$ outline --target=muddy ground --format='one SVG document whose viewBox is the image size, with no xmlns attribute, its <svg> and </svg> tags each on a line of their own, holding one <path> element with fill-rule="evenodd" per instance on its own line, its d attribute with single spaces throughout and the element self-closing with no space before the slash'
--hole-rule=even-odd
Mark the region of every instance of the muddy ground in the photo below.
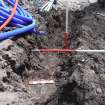
<svg viewBox="0 0 105 105">
<path fill-rule="evenodd" d="M 35 52 L 32 50 L 39 48 L 64 48 L 64 43 L 63 36 L 65 29 L 65 11 L 60 10 L 58 11 L 52 11 L 49 13 L 41 13 L 41 15 L 35 15 L 34 7 L 32 11 L 33 16 L 39 20 L 40 29 L 44 29 L 48 31 L 48 35 L 44 36 L 35 36 L 37 35 L 27 33 L 20 37 L 9 40 L 6 40 L 3 47 L 0 47 L 0 105 L 105 105 L 105 64 L 104 66 L 105 60 L 105 53 L 78 53 L 74 52 L 68 55 L 55 53 L 45 53 Z M 70 11 L 69 14 L 69 31 L 70 35 L 69 40 L 69 48 L 86 49 L 105 49 L 105 10 L 101 8 L 97 3 L 87 6 L 83 11 L 74 11 L 76 12 Z M 36 85 L 32 86 L 28 85 L 28 80 L 38 80 L 41 79 L 52 79 L 57 82 L 54 84 Z M 41 22 L 44 25 L 40 25 Z M 1 46 L 3 42 L 1 42 Z M 43 16 L 45 19 L 44 21 Z"/>
</svg>

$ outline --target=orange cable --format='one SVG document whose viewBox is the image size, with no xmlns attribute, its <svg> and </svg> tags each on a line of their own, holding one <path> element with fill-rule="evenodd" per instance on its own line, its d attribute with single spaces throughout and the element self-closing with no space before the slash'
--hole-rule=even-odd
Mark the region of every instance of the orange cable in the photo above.
<svg viewBox="0 0 105 105">
<path fill-rule="evenodd" d="M 18 0 L 15 0 L 14 7 L 12 8 L 10 17 L 0 26 L 0 31 L 4 29 L 12 19 L 16 11 L 17 6 L 18 4 Z"/>
</svg>

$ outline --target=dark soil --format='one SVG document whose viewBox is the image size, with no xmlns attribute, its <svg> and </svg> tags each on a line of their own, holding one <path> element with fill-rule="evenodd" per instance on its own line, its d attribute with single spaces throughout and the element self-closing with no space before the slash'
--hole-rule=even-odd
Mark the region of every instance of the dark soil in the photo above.
<svg viewBox="0 0 105 105">
<path fill-rule="evenodd" d="M 41 13 L 41 16 L 35 15 L 36 18 L 41 21 L 39 22 L 40 28 L 46 27 L 48 35 L 44 36 L 37 36 L 29 34 L 23 36 L 19 38 L 13 39 L 12 40 L 14 44 L 8 48 L 0 51 L 1 55 L 0 56 L 0 69 L 1 67 L 0 74 L 0 93 L 0 97 L 8 95 L 6 96 L 10 101 L 6 100 L 0 103 L 0 105 L 105 105 L 105 64 L 104 66 L 105 60 L 105 53 L 77 53 L 75 52 L 68 55 L 55 53 L 45 53 L 35 52 L 32 50 L 39 48 L 64 48 L 64 43 L 63 36 L 65 29 L 65 11 L 58 10 L 60 11 L 52 11 L 49 13 Z M 69 12 L 69 31 L 70 35 L 69 40 L 69 44 L 70 48 L 85 49 L 105 49 L 105 10 L 101 9 L 98 4 L 93 4 L 87 7 L 82 11 Z M 53 84 L 29 86 L 27 82 L 29 80 L 38 80 L 41 79 L 54 79 L 56 82 L 56 84 Z M 44 26 L 41 26 L 40 23 L 43 23 Z M 9 99 L 10 95 L 14 97 Z"/>
</svg>

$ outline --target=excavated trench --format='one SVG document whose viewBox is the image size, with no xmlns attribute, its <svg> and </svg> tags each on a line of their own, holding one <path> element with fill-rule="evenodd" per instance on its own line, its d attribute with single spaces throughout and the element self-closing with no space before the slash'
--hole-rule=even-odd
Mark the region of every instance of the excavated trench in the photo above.
<svg viewBox="0 0 105 105">
<path fill-rule="evenodd" d="M 32 102 L 33 100 L 36 104 L 34 105 L 96 105 L 94 104 L 100 105 L 104 105 L 103 101 L 104 101 L 105 97 L 103 93 L 104 91 L 104 85 L 102 81 L 100 80 L 102 79 L 101 75 L 104 76 L 104 61 L 105 59 L 104 54 L 94 53 L 95 54 L 81 53 L 83 54 L 77 53 L 72 53 L 67 56 L 66 57 L 63 53 L 63 57 L 59 58 L 58 54 L 54 53 L 52 57 L 48 56 L 51 54 L 47 53 L 40 53 L 32 52 L 32 49 L 39 48 L 63 48 L 64 39 L 63 41 L 64 36 L 63 36 L 65 29 L 65 12 L 63 11 L 52 11 L 51 13 L 43 14 L 42 15 L 45 19 L 48 32 L 48 36 L 36 37 L 29 36 L 28 35 L 27 40 L 25 40 L 21 38 L 16 41 L 19 46 L 23 46 L 24 47 L 27 58 L 27 60 L 25 60 L 24 64 L 21 69 L 20 68 L 20 66 L 18 69 L 27 71 L 27 72 L 20 73 L 25 80 L 28 78 L 33 80 L 44 79 L 53 79 L 57 82 L 56 84 L 31 86 L 29 86 L 30 90 L 33 95 Z M 93 49 L 104 49 L 104 17 L 103 17 L 99 14 L 101 10 L 98 6 L 97 4 L 93 4 L 82 11 L 69 12 L 69 31 L 70 35 L 69 40 L 69 44 L 70 48 Z M 38 19 L 42 22 L 44 22 L 42 18 L 38 16 Z M 104 14 L 104 10 L 103 13 L 101 14 Z"/>
<path fill-rule="evenodd" d="M 77 85 L 75 81 L 69 84 L 68 85 L 68 80 L 74 71 L 72 68 L 72 67 L 76 66 L 74 62 L 72 62 L 72 58 L 75 53 L 74 54 L 70 53 L 71 54 L 52 53 L 46 53 L 36 52 L 32 51 L 35 49 L 42 48 L 64 48 L 64 42 L 65 22 L 65 11 L 59 10 L 58 12 L 54 11 L 51 11 L 51 13 L 47 13 L 41 14 L 43 17 L 36 16 L 40 21 L 41 22 L 44 20 L 41 18 L 44 17 L 45 18 L 47 31 L 48 31 L 48 35 L 44 36 L 37 36 L 35 37 L 34 35 L 30 36 L 31 35 L 25 36 L 24 37 L 26 38 L 22 38 L 16 39 L 16 44 L 24 49 L 24 57 L 23 64 L 12 66 L 14 66 L 13 69 L 19 76 L 20 74 L 22 78 L 28 89 L 31 93 L 33 97 L 32 100 L 33 101 L 37 104 L 34 105 L 50 105 L 51 102 L 51 105 L 63 105 L 63 101 L 68 101 L 68 98 L 65 97 L 69 97 L 69 93 L 68 96 L 67 95 L 67 90 L 70 86 L 70 90 L 68 91 L 72 91 L 75 86 Z M 78 39 L 79 31 L 80 33 L 79 27 L 81 23 L 79 19 L 83 14 L 82 12 L 78 11 L 76 13 L 72 12 L 69 13 L 69 31 L 70 35 L 68 40 L 69 44 L 69 47 L 74 48 L 78 48 Z M 28 79 L 29 80 L 39 80 L 41 79 L 49 80 L 52 79 L 56 81 L 56 83 L 55 84 L 35 85 L 29 85 L 26 83 Z M 76 97 L 78 96 L 73 96 L 71 93 L 70 97 L 73 97 L 69 100 L 76 103 Z"/>
<path fill-rule="evenodd" d="M 42 28 L 47 29 L 49 35 L 43 36 L 27 35 L 23 35 L 23 37 L 13 39 L 14 45 L 12 46 L 2 53 L 0 52 L 7 65 L 4 64 L 2 68 L 6 71 L 6 76 L 3 76 L 2 82 L 3 81 L 2 88 L 0 86 L 0 91 L 4 91 L 21 92 L 17 94 L 21 96 L 18 101 L 9 105 L 67 105 L 105 105 L 105 64 L 104 66 L 105 60 L 105 53 L 80 53 L 74 52 L 68 55 L 55 53 L 46 53 L 34 52 L 33 49 L 44 48 L 63 48 L 64 41 L 64 37 L 63 35 L 65 31 L 65 11 L 58 10 L 60 11 L 52 11 L 49 13 L 44 13 L 40 15 L 35 15 L 35 16 L 39 21 L 40 29 Z M 69 12 L 69 31 L 70 35 L 69 40 L 69 44 L 70 48 L 89 49 L 105 49 L 105 11 L 100 8 L 98 4 L 93 4 L 85 8 L 83 11 Z M 27 81 L 30 80 L 38 80 L 41 79 L 47 79 L 45 80 L 52 79 L 57 82 L 54 84 L 47 84 L 41 85 L 41 84 L 30 86 Z M 40 25 L 41 22 L 44 25 Z M 26 96 L 30 94 L 32 96 Z M 23 88 L 24 83 L 25 87 Z M 7 84 L 4 86 L 3 84 Z M 7 85 L 7 88 L 5 87 Z M 46 27 L 45 26 L 46 23 Z"/>
<path fill-rule="evenodd" d="M 42 71 L 42 79 L 43 78 L 52 78 L 58 82 L 50 87 L 54 87 L 48 90 L 52 92 L 51 93 L 47 91 L 45 94 L 48 92 L 48 96 L 51 96 L 44 99 L 48 101 L 43 102 L 42 100 L 40 101 L 41 105 L 96 105 L 104 105 L 105 98 L 104 89 L 105 89 L 104 84 L 104 74 L 105 70 L 104 68 L 105 54 L 95 53 L 72 53 L 68 56 L 64 56 L 64 58 L 59 58 L 57 53 L 57 55 L 53 54 L 54 58 L 50 58 L 48 55 L 50 54 L 45 54 L 44 65 L 46 65 L 48 69 L 44 69 L 47 74 L 43 73 L 44 71 L 43 69 L 40 73 L 39 71 L 40 76 Z M 69 40 L 69 44 L 70 48 L 89 49 L 104 49 L 104 43 L 105 45 L 104 38 L 104 29 L 105 24 L 104 15 L 105 14 L 104 10 L 100 8 L 98 4 L 93 4 L 88 7 L 87 7 L 82 11 L 69 12 L 69 31 L 70 35 Z M 65 12 L 63 11 L 57 11 L 59 12 L 52 11 L 52 13 L 43 15 L 47 22 L 47 27 L 49 34 L 45 39 L 42 37 L 37 39 L 38 41 L 39 48 L 63 48 L 63 38 L 64 38 L 63 34 L 65 30 Z M 43 63 L 42 64 L 40 63 L 42 67 Z"/>
</svg>

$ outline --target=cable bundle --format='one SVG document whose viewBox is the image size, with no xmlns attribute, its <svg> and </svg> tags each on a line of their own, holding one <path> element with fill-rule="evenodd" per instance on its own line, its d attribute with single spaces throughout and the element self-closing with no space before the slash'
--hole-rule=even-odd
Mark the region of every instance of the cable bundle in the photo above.
<svg viewBox="0 0 105 105">
<path fill-rule="evenodd" d="M 6 26 L 11 29 L 12 27 L 16 27 L 15 29 L 7 32 L 1 32 L 0 35 L 0 40 L 2 40 L 17 36 L 23 33 L 28 32 L 33 32 L 39 35 L 41 35 L 46 34 L 42 31 L 43 32 L 39 32 L 37 31 L 36 20 L 33 19 L 31 15 L 26 12 L 28 11 L 26 11 L 19 5 L 18 4 L 18 0 L 3 0 L 6 2 L 4 2 L 1 0 L 0 1 L 0 26 L 1 24 L 0 29 L 0 31 L 4 29 Z M 6 3 L 9 5 L 8 7 L 6 4 Z M 12 11 L 11 9 L 10 7 L 12 7 Z"/>
</svg>

